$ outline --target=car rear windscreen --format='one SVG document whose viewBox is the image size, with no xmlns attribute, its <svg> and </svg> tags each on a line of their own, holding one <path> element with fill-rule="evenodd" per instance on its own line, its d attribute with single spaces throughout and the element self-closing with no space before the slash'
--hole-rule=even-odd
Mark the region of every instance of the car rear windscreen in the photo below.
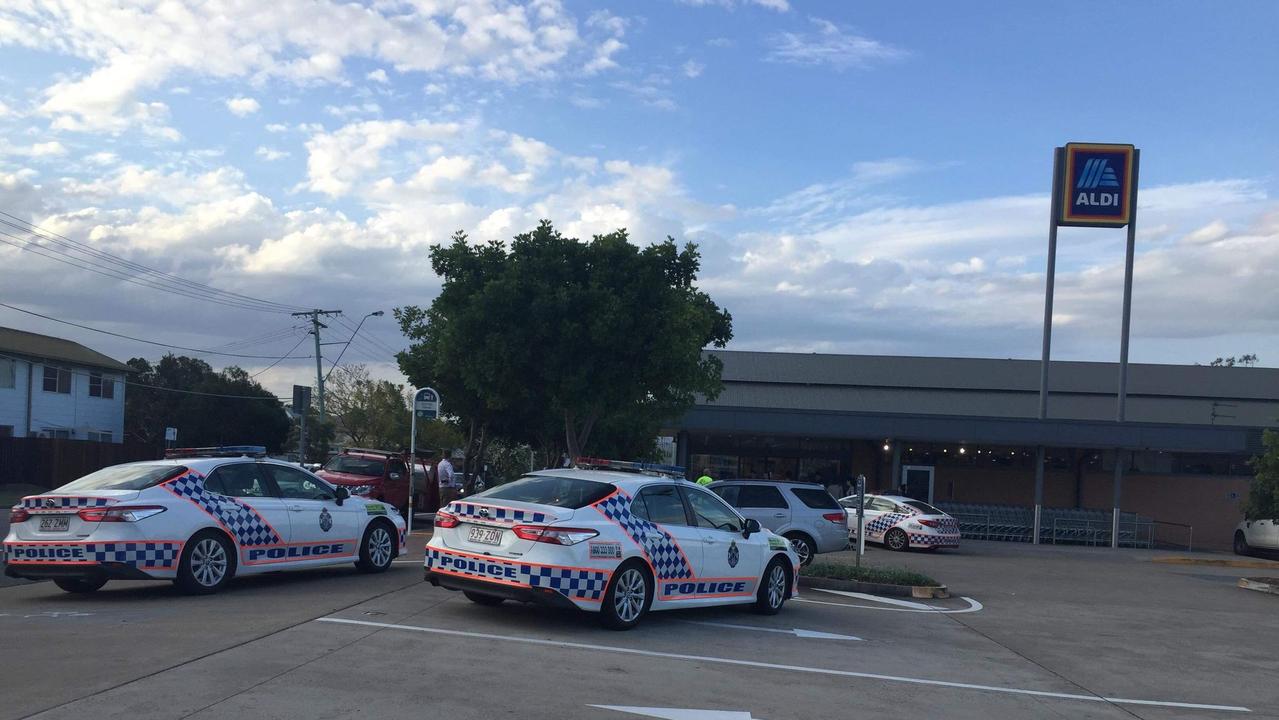
<svg viewBox="0 0 1279 720">
<path fill-rule="evenodd" d="M 839 504 L 827 491 L 818 489 L 796 488 L 791 488 L 792 493 L 801 500 L 807 507 L 817 509 L 833 509 L 838 510 L 842 508 Z"/>
<path fill-rule="evenodd" d="M 909 500 L 902 503 L 904 504 L 922 512 L 922 513 L 932 515 L 944 515 L 944 512 L 924 502 L 915 500 Z"/>
<path fill-rule="evenodd" d="M 374 477 L 382 477 L 384 465 L 383 460 L 361 458 L 352 456 L 340 455 L 333 458 L 322 468 L 327 471 Z"/>
<path fill-rule="evenodd" d="M 57 489 L 57 493 L 74 493 L 101 490 L 141 490 L 168 478 L 176 476 L 184 470 L 183 466 L 173 465 L 119 465 L 102 469 L 78 479 Z"/>
<path fill-rule="evenodd" d="M 616 488 L 611 484 L 581 479 L 552 476 L 529 476 L 519 480 L 487 490 L 472 496 L 470 500 L 506 500 L 532 503 L 572 509 L 577 509 L 595 503 L 611 494 Z"/>
</svg>

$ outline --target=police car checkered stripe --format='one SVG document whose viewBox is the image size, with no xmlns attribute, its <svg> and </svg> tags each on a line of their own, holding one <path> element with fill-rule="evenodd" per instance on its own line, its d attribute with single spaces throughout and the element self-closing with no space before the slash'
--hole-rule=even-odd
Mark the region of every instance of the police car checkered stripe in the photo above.
<svg viewBox="0 0 1279 720">
<path fill-rule="evenodd" d="M 183 543 L 175 542 L 139 542 L 113 542 L 70 544 L 44 543 L 34 544 L 10 543 L 5 545 L 5 555 L 10 561 L 48 563 L 82 563 L 87 562 L 110 563 L 121 563 L 144 569 L 166 569 L 177 565 Z"/>
<path fill-rule="evenodd" d="M 171 492 L 194 503 L 221 522 L 235 537 L 240 546 L 279 545 L 283 540 L 253 508 L 237 499 L 208 492 L 204 486 L 204 478 L 197 473 L 192 472 L 162 485 Z"/>
<path fill-rule="evenodd" d="M 951 517 L 938 518 L 939 528 L 939 532 L 946 534 L 959 534 L 960 530 L 958 522 L 955 518 Z"/>
<path fill-rule="evenodd" d="M 511 525 L 522 522 L 537 523 L 543 523 L 554 518 L 545 513 L 467 503 L 452 502 L 445 511 L 463 518 L 478 520 L 482 522 L 500 523 L 507 525 Z M 487 511 L 488 515 L 480 515 L 481 508 Z"/>
<path fill-rule="evenodd" d="M 467 556 L 454 554 L 428 546 L 426 550 L 425 565 L 427 570 L 442 569 L 450 573 L 485 580 L 493 580 L 493 576 L 473 568 L 477 563 L 515 569 L 515 576 L 511 578 L 497 578 L 509 582 L 514 582 L 534 588 L 548 588 L 574 599 L 600 601 L 607 587 L 609 576 L 607 572 L 523 563 L 512 563 L 489 557 L 471 559 Z"/>
<path fill-rule="evenodd" d="M 938 535 L 909 533 L 909 544 L 930 546 L 939 545 L 950 545 L 957 544 L 959 540 L 959 534 Z"/>
<path fill-rule="evenodd" d="M 658 525 L 634 515 L 631 511 L 632 497 L 619 489 L 614 494 L 594 505 L 596 509 L 621 527 L 645 553 L 659 580 L 694 578 L 692 569 L 672 536 Z"/>
<path fill-rule="evenodd" d="M 890 513 L 876 517 L 865 524 L 867 534 L 880 534 L 885 532 L 902 521 L 911 517 L 909 514 Z"/>
<path fill-rule="evenodd" d="M 22 505 L 25 509 L 38 510 L 44 510 L 107 506 L 118 501 L 111 498 L 83 497 L 58 497 L 36 496 L 23 498 Z M 46 504 L 50 501 L 54 501 L 54 506 L 51 508 Z"/>
</svg>

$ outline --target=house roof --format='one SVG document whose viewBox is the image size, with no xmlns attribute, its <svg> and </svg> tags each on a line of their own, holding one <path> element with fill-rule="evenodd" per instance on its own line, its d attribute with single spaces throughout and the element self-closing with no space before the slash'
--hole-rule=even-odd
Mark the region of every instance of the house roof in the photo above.
<svg viewBox="0 0 1279 720">
<path fill-rule="evenodd" d="M 122 372 L 133 372 L 132 368 L 125 364 L 73 341 L 0 326 L 0 353 L 19 355 L 44 360 L 51 360 Z"/>
</svg>

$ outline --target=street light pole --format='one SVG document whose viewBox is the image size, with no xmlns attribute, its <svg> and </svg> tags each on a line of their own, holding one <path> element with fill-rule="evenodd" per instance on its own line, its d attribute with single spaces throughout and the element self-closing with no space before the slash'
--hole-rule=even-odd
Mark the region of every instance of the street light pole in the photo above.
<svg viewBox="0 0 1279 720">
<path fill-rule="evenodd" d="M 340 314 L 342 310 L 328 310 L 315 309 L 308 311 L 291 313 L 296 317 L 309 317 L 312 327 L 310 333 L 314 335 L 317 379 L 318 409 L 320 423 L 325 421 L 325 405 L 324 382 L 325 377 L 322 370 L 322 365 L 320 329 L 329 327 L 320 322 L 319 317 Z"/>
</svg>

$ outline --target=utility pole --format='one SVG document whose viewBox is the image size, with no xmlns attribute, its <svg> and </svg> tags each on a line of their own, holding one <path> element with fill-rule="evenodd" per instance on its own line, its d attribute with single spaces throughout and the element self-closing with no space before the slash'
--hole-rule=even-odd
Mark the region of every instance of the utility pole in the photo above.
<svg viewBox="0 0 1279 720">
<path fill-rule="evenodd" d="M 314 336 L 317 379 L 318 409 L 319 420 L 322 424 L 326 419 L 325 405 L 324 376 L 322 365 L 320 330 L 329 327 L 318 320 L 322 316 L 341 314 L 342 310 L 328 310 L 314 309 L 310 311 L 292 313 L 293 316 L 302 317 L 309 317 L 312 327 L 310 333 Z"/>
</svg>

